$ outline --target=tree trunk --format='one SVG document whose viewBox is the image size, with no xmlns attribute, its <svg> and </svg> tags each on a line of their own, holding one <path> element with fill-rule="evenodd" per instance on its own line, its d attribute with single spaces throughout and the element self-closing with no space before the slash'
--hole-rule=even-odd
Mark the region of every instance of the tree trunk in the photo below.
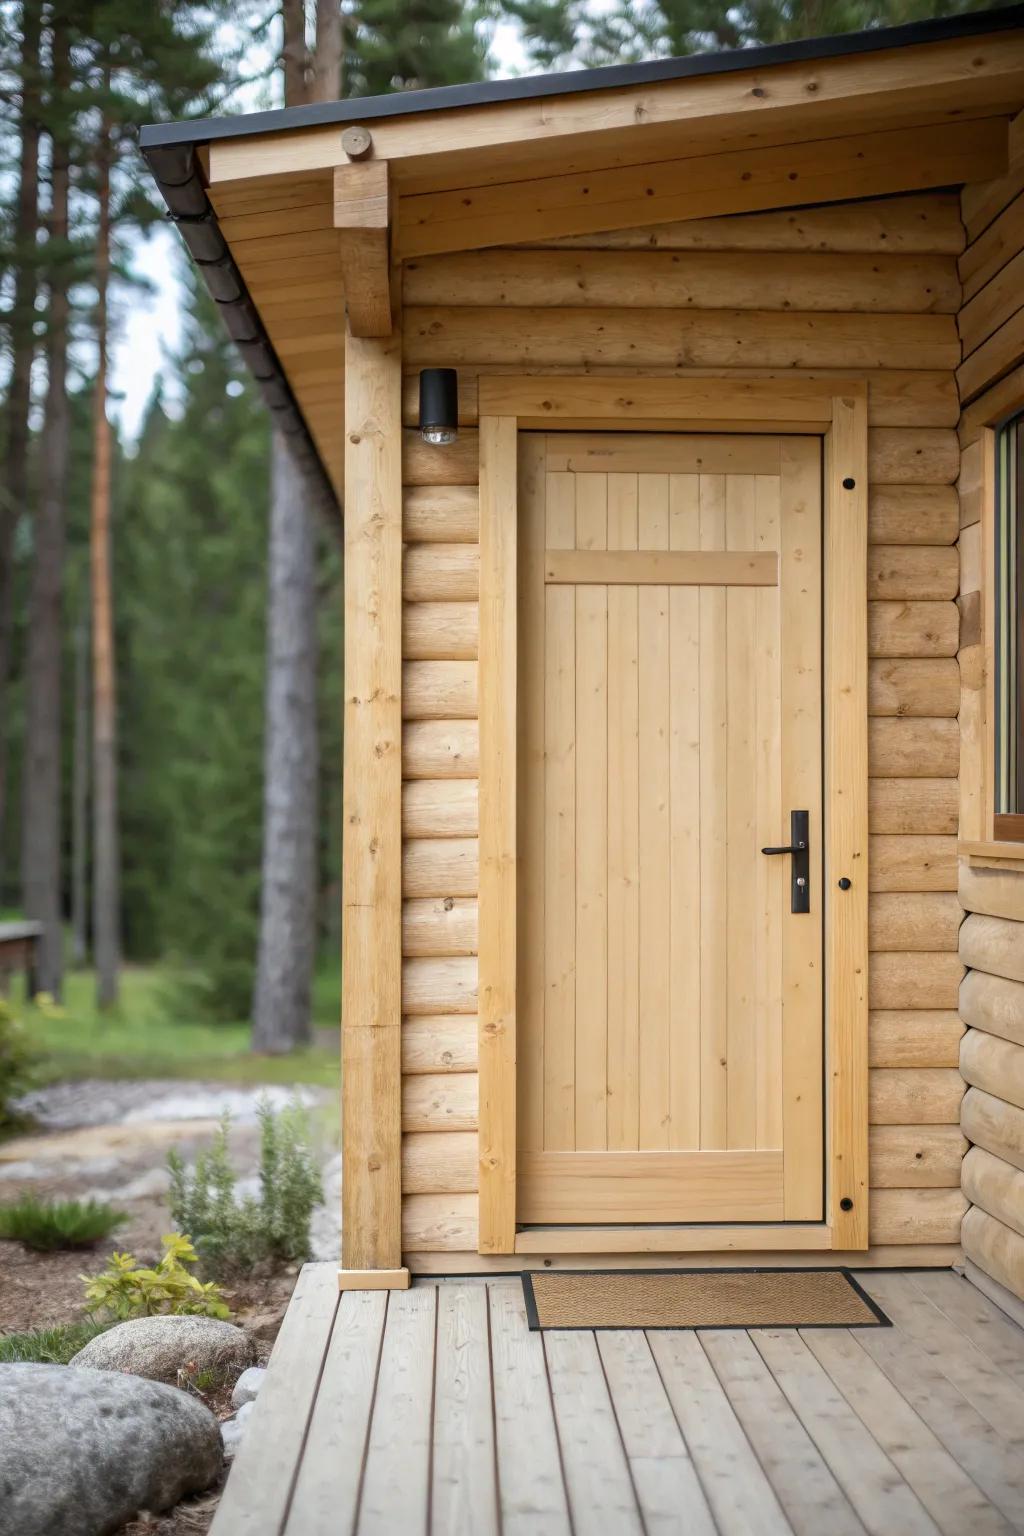
<svg viewBox="0 0 1024 1536">
<path fill-rule="evenodd" d="M 314 516 L 303 477 L 281 436 L 274 434 L 268 590 L 262 881 L 260 925 L 253 1011 L 253 1050 L 281 1053 L 311 1038 L 310 999 L 317 944 L 318 819 L 317 602 Z M 286 106 L 334 98 L 339 90 L 342 38 L 340 0 L 316 0 L 316 48 L 311 57 L 306 41 L 304 0 L 282 0 L 283 63 Z"/>
<path fill-rule="evenodd" d="M 15 281 L 10 323 L 11 365 L 7 404 L 7 435 L 3 486 L 0 496 L 0 901 L 5 887 L 4 863 L 9 751 L 7 728 L 13 621 L 13 552 L 15 528 L 25 509 L 27 494 L 31 378 L 36 349 L 34 319 L 37 284 L 35 245 L 38 227 L 39 84 L 42 0 L 24 0 L 21 10 L 20 92 L 21 96 L 18 186 L 13 234 Z"/>
<path fill-rule="evenodd" d="M 115 665 L 112 597 L 110 431 L 106 410 L 109 275 L 110 267 L 110 126 L 104 122 L 99 145 L 99 215 L 97 235 L 97 331 L 98 357 L 94 399 L 94 445 L 90 541 L 92 592 L 93 690 L 93 943 L 97 980 L 98 1007 L 107 1009 L 117 1003 L 120 956 L 120 904 Z"/>
<path fill-rule="evenodd" d="M 310 997 L 316 946 L 317 800 L 318 755 L 317 732 L 317 647 L 315 590 L 315 526 L 303 479 L 282 436 L 274 434 L 268 585 L 268 620 L 264 781 L 264 823 L 260 933 L 253 1021 L 253 1050 L 280 1054 L 311 1038 Z"/>
<path fill-rule="evenodd" d="M 41 449 L 41 479 L 39 505 L 35 523 L 27 669 L 27 700 L 23 787 L 22 879 L 26 914 L 44 925 L 37 953 L 36 976 L 38 988 L 59 998 L 62 978 L 61 785 L 61 713 L 62 599 L 70 425 L 66 385 L 69 306 L 66 271 L 58 260 L 50 270 L 47 354 L 48 381 Z M 66 133 L 54 134 L 52 141 L 50 240 L 60 251 L 68 237 L 69 154 Z M 66 30 L 57 24 L 52 34 L 54 92 L 66 92 L 69 58 Z"/>
<path fill-rule="evenodd" d="M 307 101 L 306 90 L 307 72 L 310 62 L 306 38 L 305 0 L 282 0 L 282 60 L 285 106 L 302 105 Z"/>
<path fill-rule="evenodd" d="M 343 48 L 342 16 L 339 0 L 316 0 L 316 47 L 312 62 L 312 71 L 308 86 L 308 99 L 313 102 L 334 101 L 340 94 Z"/>
<path fill-rule="evenodd" d="M 83 612 L 76 626 L 74 641 L 75 667 L 74 692 L 74 723 L 72 809 L 72 963 L 78 969 L 85 965 L 88 953 L 88 813 L 89 775 L 89 644 L 87 609 L 83 603 Z"/>
</svg>

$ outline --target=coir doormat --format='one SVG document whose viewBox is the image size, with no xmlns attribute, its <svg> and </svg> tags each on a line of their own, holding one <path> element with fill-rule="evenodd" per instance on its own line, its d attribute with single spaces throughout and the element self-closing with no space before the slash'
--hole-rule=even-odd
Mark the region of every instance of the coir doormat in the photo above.
<svg viewBox="0 0 1024 1536">
<path fill-rule="evenodd" d="M 753 1269 L 525 1272 L 522 1277 L 530 1329 L 697 1329 L 890 1326 L 890 1321 L 846 1269 Z"/>
</svg>

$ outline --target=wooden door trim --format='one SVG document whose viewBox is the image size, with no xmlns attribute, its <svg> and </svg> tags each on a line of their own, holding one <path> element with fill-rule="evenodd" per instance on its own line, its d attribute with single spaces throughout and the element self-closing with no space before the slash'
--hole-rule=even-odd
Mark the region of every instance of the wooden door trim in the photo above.
<svg viewBox="0 0 1024 1536">
<path fill-rule="evenodd" d="M 824 1224 L 811 1227 L 744 1228 L 765 1248 L 798 1248 L 813 1229 L 816 1247 L 860 1251 L 868 1247 L 867 979 L 868 963 L 867 592 L 867 385 L 864 381 L 598 378 L 502 375 L 480 377 L 480 941 L 479 950 L 480 1144 L 479 1251 L 488 1255 L 565 1248 L 586 1235 L 577 1227 L 516 1234 L 516 908 L 517 440 L 519 431 L 537 430 L 767 433 L 820 436 L 824 447 L 824 741 L 825 913 L 826 1199 Z M 673 1228 L 675 1244 L 687 1246 L 686 1230 Z M 634 1240 L 647 1248 L 654 1235 L 647 1230 Z M 722 1246 L 729 1246 L 731 1234 L 720 1228 Z"/>
</svg>

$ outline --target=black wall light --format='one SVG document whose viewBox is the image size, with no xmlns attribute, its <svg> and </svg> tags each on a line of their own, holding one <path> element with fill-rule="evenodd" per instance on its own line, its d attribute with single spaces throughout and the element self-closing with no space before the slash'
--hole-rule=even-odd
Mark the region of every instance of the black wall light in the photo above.
<svg viewBox="0 0 1024 1536">
<path fill-rule="evenodd" d="M 425 442 L 438 445 L 449 444 L 456 440 L 458 432 L 458 391 L 457 370 L 449 368 L 431 368 L 420 371 L 419 425 L 422 438 Z"/>
</svg>

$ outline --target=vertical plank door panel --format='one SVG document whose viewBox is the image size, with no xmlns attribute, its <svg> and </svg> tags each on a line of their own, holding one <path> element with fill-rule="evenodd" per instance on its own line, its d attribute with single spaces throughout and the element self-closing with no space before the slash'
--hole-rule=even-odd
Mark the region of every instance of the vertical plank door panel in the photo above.
<svg viewBox="0 0 1024 1536">
<path fill-rule="evenodd" d="M 607 941 L 608 945 L 608 1065 L 607 1146 L 614 1150 L 636 1150 L 639 1146 L 639 936 L 640 910 L 639 825 L 640 764 L 639 741 L 639 589 L 623 583 L 608 588 L 608 704 L 607 727 L 608 801 Z M 638 475 L 612 472 L 608 477 L 608 549 L 636 550 L 638 542 Z"/>
<path fill-rule="evenodd" d="M 638 588 L 639 634 L 639 734 L 641 763 L 639 817 L 640 861 L 640 1147 L 649 1150 L 670 1145 L 670 943 L 670 875 L 669 640 L 668 587 L 654 585 Z M 641 474 L 639 478 L 638 544 L 641 549 L 666 550 L 669 544 L 669 487 L 667 474 Z"/>
<path fill-rule="evenodd" d="M 735 1220 L 822 1219 L 823 1187 L 821 448 L 818 439 L 736 438 L 725 457 L 715 444 L 683 434 L 650 439 L 614 433 L 599 437 L 530 436 L 520 456 L 520 666 L 520 816 L 519 922 L 543 956 L 520 954 L 519 1090 L 541 1102 L 521 1106 L 521 1220 L 529 1225 L 608 1224 L 629 1208 L 637 1224 L 668 1219 L 639 1160 L 657 1151 L 675 1158 L 678 1212 L 724 1210 Z M 765 857 L 762 847 L 789 842 L 789 810 L 806 809 L 811 823 L 810 912 L 792 913 L 789 860 Z M 767 1153 L 763 1186 L 756 1195 L 743 1172 L 754 1152 Z M 640 577 L 636 557 L 662 554 L 677 562 Z M 553 558 L 557 552 L 601 557 L 600 567 Z M 748 556 L 759 559 L 760 585 L 747 585 Z M 587 1159 L 600 1155 L 601 1178 L 586 1176 Z M 706 577 L 706 556 L 723 556 Z"/>
<path fill-rule="evenodd" d="M 607 1144 L 608 975 L 607 971 L 608 787 L 608 588 L 602 584 L 575 586 L 576 882 L 576 953 L 587 960 L 577 971 L 575 1050 L 575 1145 L 578 1150 L 604 1150 Z M 607 549 L 607 475 L 576 474 L 576 549 Z"/>
</svg>

